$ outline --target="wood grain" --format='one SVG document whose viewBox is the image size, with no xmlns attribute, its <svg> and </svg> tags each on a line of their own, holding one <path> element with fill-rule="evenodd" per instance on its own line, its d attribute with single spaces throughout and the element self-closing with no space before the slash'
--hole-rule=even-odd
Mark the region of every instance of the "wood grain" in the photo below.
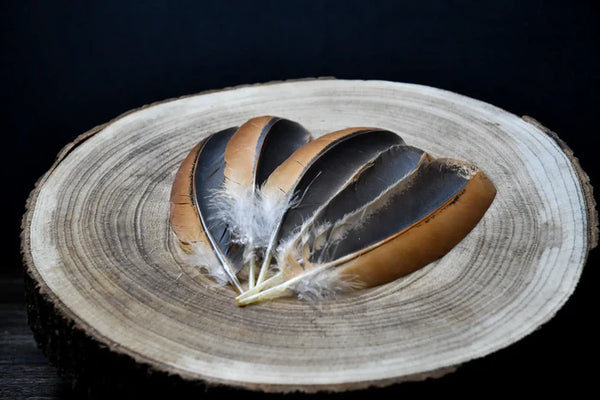
<svg viewBox="0 0 600 400">
<path fill-rule="evenodd" d="M 68 148 L 32 192 L 24 219 L 23 248 L 28 271 L 40 300 L 51 305 L 53 311 L 107 354 L 154 371 L 173 374 L 172 379 L 186 379 L 266 391 L 350 390 L 439 374 L 469 360 L 484 356 L 519 340 L 550 319 L 574 291 L 589 251 L 597 243 L 597 219 L 589 180 L 566 145 L 542 126 L 484 103 L 452 93 L 422 86 L 379 81 L 314 80 L 251 86 L 168 101 L 127 114 L 85 135 L 77 144 Z M 168 225 L 169 193 L 178 166 L 196 143 L 212 132 L 238 125 L 256 115 L 276 115 L 300 122 L 316 136 L 350 126 L 374 126 L 398 132 L 408 144 L 424 149 L 436 157 L 451 157 L 472 161 L 483 170 L 497 188 L 497 197 L 479 225 L 444 258 L 398 281 L 314 306 L 289 299 L 246 308 L 237 308 L 231 287 L 217 287 L 188 264 Z"/>
</svg>

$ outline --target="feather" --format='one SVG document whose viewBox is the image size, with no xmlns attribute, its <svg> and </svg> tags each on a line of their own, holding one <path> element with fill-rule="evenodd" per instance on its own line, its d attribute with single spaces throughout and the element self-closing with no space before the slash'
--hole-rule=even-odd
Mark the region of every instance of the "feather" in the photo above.
<svg viewBox="0 0 600 400">
<path fill-rule="evenodd" d="M 350 177 L 370 159 L 377 154 L 393 145 L 403 143 L 402 139 L 395 133 L 379 129 L 367 128 L 351 128 L 325 135 L 300 148 L 273 171 L 262 189 L 263 196 L 267 198 L 277 198 L 283 196 L 284 201 L 284 212 L 276 215 L 280 222 L 271 233 L 256 285 L 260 285 L 267 277 L 273 254 L 280 240 L 292 232 L 315 212 L 323 203 L 328 201 Z M 277 207 L 278 211 L 283 207 Z"/>
<path fill-rule="evenodd" d="M 172 229 L 178 238 L 181 246 L 187 253 L 201 257 L 207 256 L 206 249 L 211 249 L 222 270 L 222 274 L 215 269 L 213 260 L 204 264 L 197 262 L 210 272 L 220 281 L 224 273 L 228 280 L 240 293 L 242 290 L 236 275 L 239 270 L 241 256 L 238 248 L 232 245 L 229 230 L 226 224 L 215 215 L 214 205 L 210 201 L 210 195 L 213 190 L 221 185 L 224 179 L 224 152 L 226 143 L 238 128 L 231 128 L 213 134 L 196 145 L 188 155 L 177 172 L 171 193 L 171 205 L 170 220 Z M 213 266 L 208 269 L 207 265 Z"/>
<path fill-rule="evenodd" d="M 329 233 L 332 229 L 332 221 L 337 221 L 375 199 L 382 192 L 397 183 L 416 170 L 418 166 L 431 160 L 431 156 L 416 148 L 399 143 L 378 153 L 355 171 L 353 175 L 343 183 L 336 194 L 332 196 L 330 200 L 324 203 L 297 229 L 283 237 L 277 250 L 277 263 L 280 267 L 278 274 L 282 274 L 287 265 L 291 265 L 290 260 L 299 258 L 299 248 L 305 249 L 309 242 L 312 252 L 329 248 L 333 243 L 328 243 L 336 238 L 330 237 Z M 239 299 L 282 282 L 275 280 L 265 281 L 251 290 L 244 292 Z M 304 260 L 305 269 L 308 260 Z M 337 232 L 341 231 L 338 226 Z"/>
<path fill-rule="evenodd" d="M 270 285 L 261 287 L 262 291 L 238 296 L 238 305 L 245 305 L 295 293 L 302 298 L 323 298 L 339 291 L 372 286 L 388 282 L 413 271 L 444 255 L 474 227 L 490 205 L 495 195 L 495 188 L 483 173 L 472 164 L 450 159 L 438 159 L 431 162 L 420 163 L 416 170 L 378 194 L 376 198 L 333 222 L 317 223 L 318 217 L 314 221 L 314 226 L 302 234 L 283 243 L 278 261 L 281 272 L 272 280 Z"/>
<path fill-rule="evenodd" d="M 395 133 L 375 128 L 350 128 L 325 135 L 311 142 L 307 131 L 298 124 L 279 117 L 256 117 L 240 127 L 218 132 L 199 143 L 184 160 L 176 176 L 171 195 L 171 225 L 183 249 L 190 254 L 190 260 L 220 284 L 227 282 L 242 291 L 236 275 L 246 262 L 249 266 L 249 289 L 235 298 L 240 306 L 293 294 L 312 302 L 336 296 L 340 292 L 378 285 L 401 277 L 444 255 L 478 223 L 495 197 L 495 188 L 483 172 L 471 163 L 450 159 L 434 159 L 423 151 L 409 146 Z M 263 261 L 254 287 L 254 264 L 262 255 Z"/>
<path fill-rule="evenodd" d="M 227 224 L 232 234 L 232 240 L 244 247 L 244 263 L 249 264 L 249 286 L 254 287 L 254 263 L 256 250 L 266 246 L 269 235 L 277 223 L 273 210 L 288 205 L 281 197 L 263 196 L 260 187 L 277 166 L 297 149 L 310 141 L 310 133 L 298 123 L 277 117 L 264 116 L 251 119 L 242 125 L 228 141 L 225 151 L 225 181 L 213 193 L 211 201 L 216 217 Z"/>
</svg>

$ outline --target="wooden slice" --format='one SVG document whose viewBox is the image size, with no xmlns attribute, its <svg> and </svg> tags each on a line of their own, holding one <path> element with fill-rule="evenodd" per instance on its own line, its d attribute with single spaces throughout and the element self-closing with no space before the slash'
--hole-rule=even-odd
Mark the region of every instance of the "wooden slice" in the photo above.
<svg viewBox="0 0 600 400">
<path fill-rule="evenodd" d="M 574 291 L 589 251 L 597 242 L 597 219 L 589 180 L 564 142 L 532 119 L 517 117 L 493 106 L 460 95 L 423 86 L 379 81 L 348 81 L 331 79 L 289 82 L 243 87 L 163 102 L 130 113 L 85 134 L 67 147 L 31 193 L 23 225 L 23 250 L 27 269 L 30 321 L 40 345 L 63 370 L 105 383 L 118 374 L 131 382 L 143 379 L 165 382 L 205 382 L 266 391 L 348 390 L 438 375 L 468 361 L 501 349 L 526 336 L 552 317 Z M 436 156 L 472 161 L 490 178 L 497 190 L 496 198 L 479 224 L 443 258 L 399 280 L 313 305 L 289 298 L 240 309 L 233 300 L 236 291 L 230 286 L 219 287 L 188 264 L 169 226 L 169 195 L 175 174 L 186 155 L 203 137 L 260 115 L 277 115 L 300 123 L 316 136 L 350 126 L 373 126 L 397 132 L 408 143 Z"/>
</svg>

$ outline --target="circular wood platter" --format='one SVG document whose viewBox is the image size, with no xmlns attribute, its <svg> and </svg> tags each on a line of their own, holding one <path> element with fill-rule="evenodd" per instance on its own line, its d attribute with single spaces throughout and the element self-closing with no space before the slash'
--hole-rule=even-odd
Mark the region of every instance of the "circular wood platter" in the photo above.
<svg viewBox="0 0 600 400">
<path fill-rule="evenodd" d="M 553 317 L 574 290 L 589 252 L 597 243 L 597 220 L 590 182 L 565 143 L 534 120 L 515 116 L 491 105 L 453 93 L 424 86 L 380 81 L 355 81 L 320 79 L 253 85 L 200 94 L 154 104 L 126 114 L 83 135 L 62 151 L 54 165 L 39 181 L 29 199 L 23 225 L 22 244 L 28 276 L 31 325 L 39 343 L 62 369 L 83 370 L 81 363 L 103 362 L 106 374 L 137 370 L 174 379 L 276 392 L 359 389 L 443 374 L 460 364 L 511 345 Z M 243 308 L 236 306 L 232 287 L 219 287 L 187 263 L 169 226 L 169 196 L 175 173 L 190 149 L 206 135 L 239 124 L 257 115 L 274 115 L 300 122 L 316 136 L 350 126 L 374 126 L 396 131 L 410 144 L 437 156 L 471 160 L 488 175 L 497 188 L 497 197 L 478 226 L 445 257 L 406 277 L 385 285 L 311 305 L 291 298 Z"/>
</svg>

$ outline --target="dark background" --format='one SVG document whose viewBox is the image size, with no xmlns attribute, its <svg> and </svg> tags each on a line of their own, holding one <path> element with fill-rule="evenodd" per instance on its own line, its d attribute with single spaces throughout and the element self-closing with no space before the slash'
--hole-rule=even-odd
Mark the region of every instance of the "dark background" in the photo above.
<svg viewBox="0 0 600 400">
<path fill-rule="evenodd" d="M 0 124 L 3 155 L 1 204 L 4 213 L 1 276 L 7 288 L 0 296 L 7 303 L 21 305 L 20 289 L 14 289 L 22 273 L 19 249 L 19 226 L 26 198 L 38 177 L 50 167 L 57 152 L 77 135 L 128 110 L 162 99 L 240 84 L 318 76 L 399 81 L 435 86 L 482 100 L 519 115 L 529 114 L 560 135 L 571 147 L 594 183 L 598 182 L 597 108 L 600 77 L 599 39 L 600 15 L 593 1 L 504 1 L 488 2 L 452 1 L 395 2 L 391 1 L 283 1 L 229 2 L 103 1 L 99 2 L 23 1 L 3 2 L 1 7 Z M 591 254 L 576 292 L 555 318 L 538 331 L 513 346 L 465 366 L 456 373 L 439 380 L 391 387 L 377 394 L 477 393 L 482 389 L 509 392 L 520 385 L 532 389 L 552 391 L 569 388 L 575 392 L 592 386 L 595 375 L 586 364 L 597 352 L 592 326 L 597 313 L 593 293 L 598 257 L 598 250 Z M 48 378 L 33 395 L 69 395 L 62 382 Z M 6 319 L 0 321 L 0 331 L 11 330 Z M 0 360 L 9 367 L 20 359 Z"/>
</svg>

